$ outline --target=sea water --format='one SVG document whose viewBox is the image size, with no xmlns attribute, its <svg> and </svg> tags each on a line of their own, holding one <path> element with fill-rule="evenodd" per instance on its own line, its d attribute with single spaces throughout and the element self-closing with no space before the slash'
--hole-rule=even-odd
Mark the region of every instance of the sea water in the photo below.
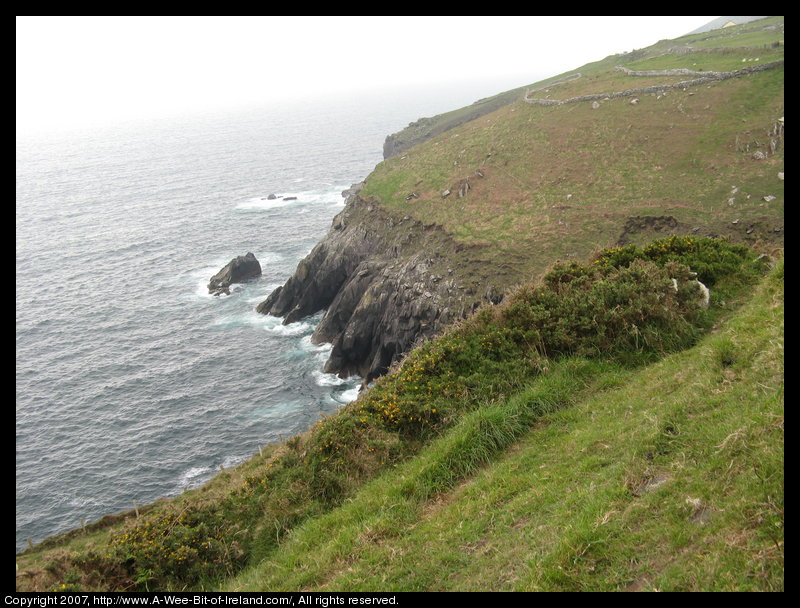
<svg viewBox="0 0 800 608">
<path fill-rule="evenodd" d="M 331 345 L 314 345 L 310 339 L 320 314 L 290 325 L 255 312 L 255 306 L 289 278 L 299 262 L 328 230 L 333 216 L 343 208 L 342 190 L 365 178 L 381 158 L 384 137 L 419 117 L 444 112 L 499 91 L 471 84 L 457 89 L 426 89 L 257 107 L 16 139 L 16 550 L 55 533 L 201 485 L 219 471 L 248 459 L 262 446 L 295 435 L 356 397 L 360 378 L 343 379 L 321 372 Z M 205 285 L 232 257 L 254 252 L 264 271 L 259 279 L 233 287 L 229 296 L 210 296 Z"/>
</svg>

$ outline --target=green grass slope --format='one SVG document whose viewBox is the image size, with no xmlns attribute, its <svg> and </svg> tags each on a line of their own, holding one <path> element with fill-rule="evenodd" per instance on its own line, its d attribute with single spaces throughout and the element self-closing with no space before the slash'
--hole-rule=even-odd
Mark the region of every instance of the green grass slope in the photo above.
<svg viewBox="0 0 800 608">
<path fill-rule="evenodd" d="M 667 233 L 726 236 L 750 243 L 782 244 L 784 203 L 782 118 L 784 110 L 784 68 L 779 67 L 726 80 L 638 96 L 601 99 L 597 108 L 589 101 L 553 106 L 533 105 L 521 99 L 437 136 L 377 165 L 360 194 L 429 224 L 438 224 L 464 244 L 481 245 L 481 261 L 503 267 L 508 285 L 537 276 L 555 260 L 585 259 L 597 249 L 632 242 L 642 243 Z M 615 68 L 620 65 L 635 70 L 689 69 L 698 72 L 735 70 L 783 60 L 783 18 L 775 17 L 732 28 L 722 34 L 711 32 L 660 43 L 626 55 L 615 55 L 555 78 L 580 77 L 541 89 L 531 96 L 559 100 L 681 82 L 696 76 L 630 76 Z"/>
<path fill-rule="evenodd" d="M 774 591 L 783 589 L 783 289 L 782 266 L 760 285 L 746 306 L 698 345 L 636 372 L 574 358 L 564 361 L 514 395 L 469 415 L 417 457 L 375 480 L 345 505 L 296 529 L 274 553 L 227 584 L 231 590 L 410 591 L 516 590 L 525 591 Z M 531 403 L 539 404 L 541 417 L 531 425 Z M 576 401 L 566 409 L 559 405 L 565 398 Z"/>
</svg>

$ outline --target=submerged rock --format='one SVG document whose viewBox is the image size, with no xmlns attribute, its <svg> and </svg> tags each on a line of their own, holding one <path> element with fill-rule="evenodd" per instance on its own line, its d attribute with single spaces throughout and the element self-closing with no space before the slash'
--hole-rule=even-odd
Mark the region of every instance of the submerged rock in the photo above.
<svg viewBox="0 0 800 608">
<path fill-rule="evenodd" d="M 215 295 L 230 294 L 230 285 L 234 283 L 241 283 L 252 279 L 261 276 L 262 272 L 260 264 L 253 253 L 249 252 L 243 256 L 238 256 L 232 260 L 216 274 L 211 278 L 208 287 L 209 293 Z"/>
</svg>

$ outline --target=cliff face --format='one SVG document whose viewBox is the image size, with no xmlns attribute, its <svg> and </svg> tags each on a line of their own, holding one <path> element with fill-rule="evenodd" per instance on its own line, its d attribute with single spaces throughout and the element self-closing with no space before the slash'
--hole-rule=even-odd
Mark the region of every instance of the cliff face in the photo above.
<svg viewBox="0 0 800 608">
<path fill-rule="evenodd" d="M 432 336 L 449 323 L 470 313 L 484 301 L 500 299 L 492 289 L 481 294 L 477 286 L 485 283 L 486 277 L 466 277 L 451 265 L 456 256 L 473 256 L 480 251 L 456 243 L 439 227 L 425 225 L 406 216 L 399 217 L 391 213 L 378 202 L 365 200 L 354 194 L 348 199 L 344 210 L 335 217 L 329 233 L 299 264 L 293 276 L 257 307 L 257 312 L 283 317 L 286 325 L 322 310 L 326 311 L 312 338 L 313 343 L 329 342 L 334 346 L 324 371 L 345 377 L 358 374 L 367 382 L 384 373 L 390 365 L 418 341 Z"/>
</svg>

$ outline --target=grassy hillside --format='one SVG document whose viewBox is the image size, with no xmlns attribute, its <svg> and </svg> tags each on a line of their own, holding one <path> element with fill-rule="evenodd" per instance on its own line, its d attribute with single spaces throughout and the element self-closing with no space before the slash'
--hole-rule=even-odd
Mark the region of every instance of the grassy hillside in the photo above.
<svg viewBox="0 0 800 608">
<path fill-rule="evenodd" d="M 478 100 L 469 106 L 452 110 L 448 112 L 432 117 L 423 117 L 409 124 L 406 128 L 399 132 L 388 136 L 384 146 L 384 159 L 404 153 L 407 149 L 432 137 L 487 114 L 520 98 L 525 92 L 526 87 L 521 87 L 490 97 Z"/>
<path fill-rule="evenodd" d="M 630 242 L 644 242 L 665 233 L 730 236 L 743 241 L 782 244 L 783 236 L 783 140 L 775 128 L 784 111 L 783 65 L 760 73 L 651 95 L 610 99 L 593 108 L 590 102 L 538 107 L 520 99 L 472 122 L 457 127 L 378 165 L 367 180 L 361 196 L 372 197 L 400 213 L 440 226 L 466 244 L 483 245 L 480 259 L 508 269 L 508 284 L 540 273 L 556 259 L 585 259 L 599 248 Z M 581 77 L 540 90 L 533 96 L 564 100 L 587 94 L 609 93 L 688 80 L 688 76 L 631 77 L 615 69 L 617 65 L 637 70 L 678 68 L 727 71 L 783 59 L 783 18 L 772 18 L 728 29 L 723 35 L 698 34 L 623 55 L 615 55 L 555 79 L 579 73 Z M 465 182 L 469 182 L 469 190 L 459 198 Z M 759 150 L 766 158 L 753 158 Z"/>
<path fill-rule="evenodd" d="M 376 166 L 360 194 L 396 213 L 441 226 L 463 246 L 444 270 L 473 277 L 476 264 L 510 290 L 501 304 L 487 307 L 419 347 L 355 401 L 301 435 L 268 449 L 196 490 L 53 537 L 17 556 L 17 590 L 406 590 L 510 590 L 781 589 L 783 585 L 783 263 L 766 275 L 783 242 L 783 151 L 783 66 L 740 77 L 641 98 L 544 106 L 518 101 L 449 131 Z M 578 68 L 579 77 L 534 92 L 555 99 L 681 80 L 684 76 L 631 77 L 614 68 L 728 70 L 735 60 L 781 58 L 783 18 L 727 29 L 667 42 Z M 708 307 L 696 278 L 712 289 Z"/>
<path fill-rule="evenodd" d="M 467 417 L 415 459 L 376 479 L 344 506 L 297 529 L 275 553 L 227 584 L 232 590 L 273 590 L 534 591 L 774 591 L 783 589 L 783 289 L 780 269 L 761 285 L 747 305 L 717 331 L 692 348 L 642 370 L 625 370 L 580 359 L 564 360 L 522 390 Z M 534 403 L 551 403 L 551 409 L 522 431 L 518 422 Z M 567 409 L 555 405 L 567 393 L 576 401 Z M 481 437 L 492 434 L 496 445 L 477 447 Z M 436 487 L 430 487 L 431 470 L 442 480 Z"/>
</svg>

